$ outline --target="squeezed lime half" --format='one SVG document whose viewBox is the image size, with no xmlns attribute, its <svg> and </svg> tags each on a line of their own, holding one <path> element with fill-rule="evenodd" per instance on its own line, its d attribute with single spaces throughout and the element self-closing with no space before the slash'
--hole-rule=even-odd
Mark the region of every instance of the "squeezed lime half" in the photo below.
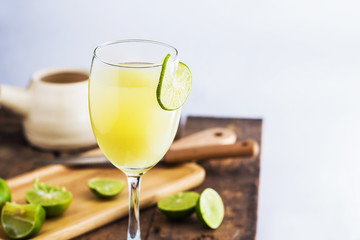
<svg viewBox="0 0 360 240">
<path fill-rule="evenodd" d="M 173 70 L 175 66 L 174 66 L 172 58 L 169 53 L 165 58 L 163 63 L 159 81 L 157 88 L 157 99 L 160 106 L 165 110 L 171 111 L 180 108 L 185 102 L 190 93 L 192 85 L 192 75 L 190 70 L 187 65 L 181 62 L 178 64 L 177 69 L 175 75 Z"/>
<path fill-rule="evenodd" d="M 196 207 L 196 212 L 199 219 L 207 226 L 212 229 L 217 229 L 221 224 L 223 220 L 224 216 L 224 205 L 221 197 L 215 190 L 211 188 L 207 188 L 201 193 L 198 201 Z"/>
<path fill-rule="evenodd" d="M 72 193 L 67 190 L 63 187 L 54 186 L 43 182 L 39 182 L 37 178 L 34 181 L 34 186 L 32 190 L 27 191 L 25 197 L 27 202 L 34 204 L 39 204 L 45 209 L 47 217 L 55 217 L 63 214 L 69 206 L 73 198 Z"/>
<path fill-rule="evenodd" d="M 160 211 L 166 216 L 171 219 L 180 220 L 185 218 L 189 216 L 195 211 L 195 207 L 199 198 L 199 194 L 195 192 L 180 192 L 167 197 L 160 200 L 157 205 Z"/>
<path fill-rule="evenodd" d="M 7 183 L 4 179 L 0 178 L 0 210 L 1 208 L 5 202 L 10 202 L 11 200 L 11 191 Z"/>
<path fill-rule="evenodd" d="M 19 204 L 6 202 L 2 210 L 1 215 L 1 223 L 3 228 L 5 232 L 10 238 L 15 239 L 27 239 L 36 235 L 40 230 L 45 220 L 45 211 L 40 205 L 36 204 Z"/>
<path fill-rule="evenodd" d="M 88 186 L 93 193 L 97 196 L 101 198 L 111 198 L 121 193 L 125 186 L 126 185 L 124 181 L 118 179 L 108 178 L 93 178 L 88 181 Z"/>
</svg>

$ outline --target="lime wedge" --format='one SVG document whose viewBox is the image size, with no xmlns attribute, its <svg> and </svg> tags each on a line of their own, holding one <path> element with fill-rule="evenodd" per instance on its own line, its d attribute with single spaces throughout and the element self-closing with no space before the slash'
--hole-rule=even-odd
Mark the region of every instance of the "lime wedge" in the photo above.
<svg viewBox="0 0 360 240">
<path fill-rule="evenodd" d="M 34 204 L 39 204 L 45 209 L 47 217 L 54 217 L 63 214 L 70 204 L 73 198 L 72 194 L 63 187 L 53 186 L 43 182 L 38 182 L 38 179 L 34 179 L 34 188 L 26 192 L 26 196 L 25 197 L 27 202 Z"/>
<path fill-rule="evenodd" d="M 196 212 L 199 219 L 207 226 L 212 229 L 216 229 L 219 227 L 223 220 L 224 216 L 224 205 L 222 200 L 220 196 L 214 189 L 208 188 L 201 193 L 200 197 L 196 206 Z"/>
<path fill-rule="evenodd" d="M 107 178 L 93 178 L 88 181 L 88 186 L 93 193 L 97 196 L 101 198 L 110 198 L 114 197 L 119 194 L 123 190 L 125 186 L 125 182 L 121 180 L 117 179 Z"/>
<path fill-rule="evenodd" d="M 0 178 L 0 210 L 1 208 L 5 202 L 10 202 L 11 200 L 11 191 L 8 185 L 4 179 Z"/>
<path fill-rule="evenodd" d="M 169 53 L 165 58 L 163 63 L 160 77 L 159 82 L 157 88 L 157 99 L 159 104 L 163 109 L 168 111 L 175 110 L 181 107 L 185 102 L 190 93 L 192 84 L 192 75 L 189 68 L 185 64 L 180 62 L 178 65 L 175 75 L 173 69 L 175 66 L 171 63 L 173 62 L 172 58 Z"/>
<path fill-rule="evenodd" d="M 27 239 L 37 234 L 40 230 L 45 220 L 45 211 L 40 205 L 34 204 L 19 204 L 6 202 L 2 210 L 1 215 L 1 223 L 3 228 L 5 232 L 10 238 L 15 239 Z"/>
<path fill-rule="evenodd" d="M 199 194 L 195 192 L 180 192 L 167 197 L 160 200 L 157 205 L 160 211 L 166 216 L 171 219 L 175 219 L 178 220 L 183 219 L 189 216 L 195 211 L 195 207 L 197 202 L 199 198 Z"/>
</svg>

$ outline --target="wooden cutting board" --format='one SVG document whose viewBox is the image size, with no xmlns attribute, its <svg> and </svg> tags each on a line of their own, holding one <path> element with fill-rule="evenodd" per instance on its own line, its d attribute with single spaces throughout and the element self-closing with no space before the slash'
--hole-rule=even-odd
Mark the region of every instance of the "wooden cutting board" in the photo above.
<svg viewBox="0 0 360 240">
<path fill-rule="evenodd" d="M 115 198 L 110 200 L 102 200 L 93 195 L 87 186 L 87 182 L 90 178 L 97 177 L 110 177 L 122 179 L 126 182 L 126 177 L 120 170 L 113 168 L 86 168 L 78 169 L 66 167 L 62 165 L 52 165 L 37 170 L 8 180 L 7 181 L 12 191 L 12 200 L 18 203 L 25 203 L 25 195 L 26 191 L 32 188 L 34 178 L 38 178 L 42 181 L 51 184 L 65 187 L 73 193 L 73 200 L 70 206 L 62 216 L 46 220 L 40 232 L 34 239 L 69 239 L 82 234 L 93 229 L 115 220 L 128 214 L 128 188 Z M 144 175 L 141 183 L 140 204 L 141 209 L 155 204 L 162 198 L 174 193 L 187 190 L 195 187 L 201 184 L 205 177 L 205 172 L 203 168 L 194 163 L 189 163 L 172 167 L 160 166 L 154 168 Z M 8 239 L 3 231 L 0 229 L 0 239 Z"/>
<path fill-rule="evenodd" d="M 57 186 L 64 186 L 73 193 L 73 200 L 70 206 L 62 216 L 46 220 L 41 230 L 34 239 L 68 239 L 82 234 L 124 216 L 128 215 L 128 189 L 126 188 L 120 195 L 113 199 L 109 200 L 105 200 L 99 199 L 91 193 L 87 186 L 87 181 L 94 177 L 110 177 L 122 179 L 126 182 L 126 176 L 119 170 L 115 168 L 72 168 L 61 165 L 51 165 L 7 180 L 12 192 L 12 201 L 19 203 L 25 203 L 25 192 L 33 187 L 33 179 L 37 178 L 41 181 Z M 156 204 L 160 199 L 175 193 L 191 189 L 199 185 L 204 181 L 205 175 L 204 169 L 195 163 L 187 163 L 182 165 L 168 166 L 165 164 L 159 164 L 149 171 L 144 175 L 141 183 L 140 200 L 140 205 L 141 209 Z M 222 145 L 230 144 L 236 142 L 236 135 L 232 130 L 224 128 L 211 128 L 180 139 L 176 141 L 172 144 L 171 149 L 177 150 L 187 148 L 191 146 L 211 146 L 215 144 Z M 5 234 L 0 227 L 0 239 L 7 239 Z M 82 155 L 99 153 L 99 148 Z"/>
</svg>

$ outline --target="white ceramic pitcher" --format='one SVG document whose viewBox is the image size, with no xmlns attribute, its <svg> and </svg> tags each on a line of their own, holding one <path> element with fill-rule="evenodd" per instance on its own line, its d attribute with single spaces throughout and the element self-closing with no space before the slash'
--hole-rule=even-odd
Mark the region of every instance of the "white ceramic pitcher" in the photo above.
<svg viewBox="0 0 360 240">
<path fill-rule="evenodd" d="M 23 125 L 26 137 L 31 144 L 42 149 L 53 150 L 68 150 L 89 147 L 97 144 L 92 133 L 88 110 L 88 82 L 89 74 L 86 70 L 71 68 L 51 68 L 37 71 L 33 74 L 31 83 L 26 90 L 4 85 L 0 85 L 0 104 L 13 111 L 23 116 Z"/>
</svg>

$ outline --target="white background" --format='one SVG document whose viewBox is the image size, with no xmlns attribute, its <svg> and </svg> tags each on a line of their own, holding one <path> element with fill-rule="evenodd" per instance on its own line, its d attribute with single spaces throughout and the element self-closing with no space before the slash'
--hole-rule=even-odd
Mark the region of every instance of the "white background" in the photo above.
<svg viewBox="0 0 360 240">
<path fill-rule="evenodd" d="M 257 236 L 259 240 L 306 239 L 360 239 L 360 114 L 360 1 L 307 0 L 199 1 L 190 0 L 176 1 L 112 1 L 66 0 L 10 1 L 0 0 L 0 83 L 26 87 L 33 71 L 52 66 L 71 66 L 89 68 L 94 47 L 103 42 L 111 40 L 130 38 L 143 38 L 166 42 L 178 48 L 181 60 L 191 67 L 193 75 L 193 91 L 184 108 L 184 114 L 233 117 L 260 117 L 264 119 L 264 124 Z"/>
</svg>

